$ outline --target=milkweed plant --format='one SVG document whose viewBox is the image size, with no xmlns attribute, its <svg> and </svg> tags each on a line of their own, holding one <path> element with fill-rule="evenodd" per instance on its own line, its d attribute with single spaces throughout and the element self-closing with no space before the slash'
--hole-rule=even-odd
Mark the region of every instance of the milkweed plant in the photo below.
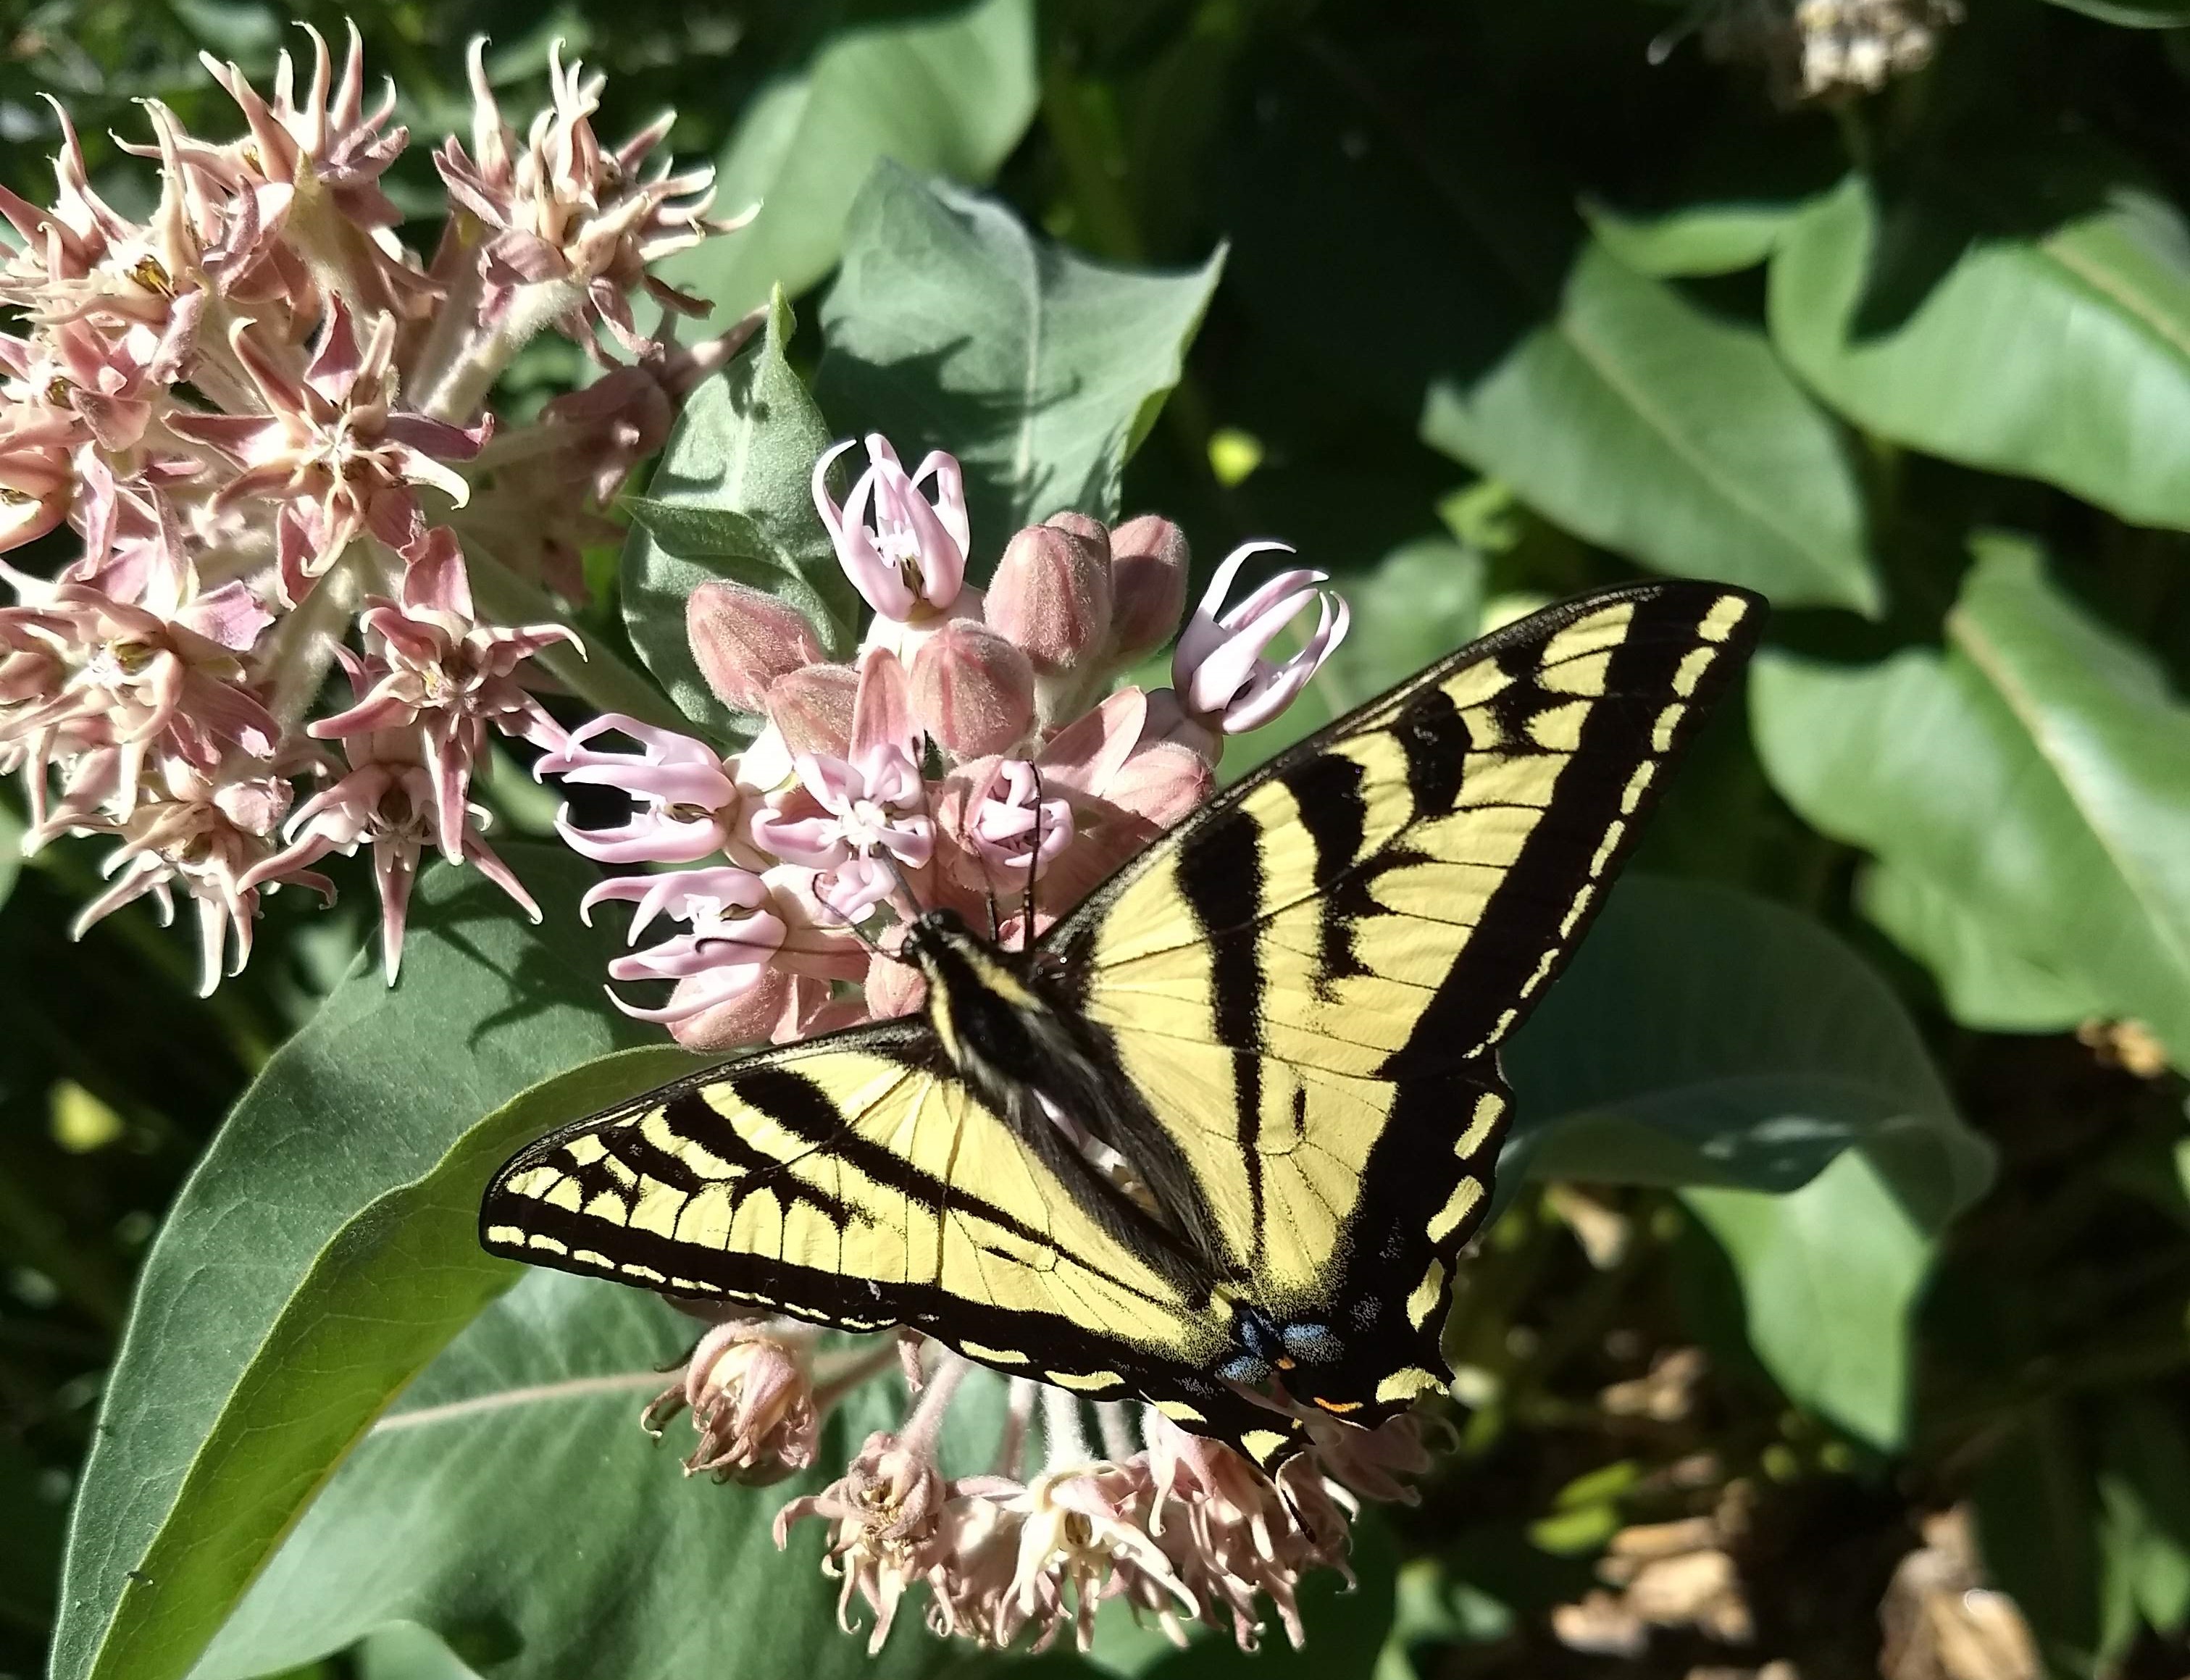
<svg viewBox="0 0 2190 1680">
<path fill-rule="evenodd" d="M 812 463 L 813 504 L 870 618 L 853 658 L 828 659 L 818 627 L 783 599 L 727 580 L 695 588 L 686 609 L 690 655 L 718 700 L 765 723 L 740 752 L 611 711 L 566 728 L 542 700 L 559 688 L 543 656 L 584 648 L 566 623 L 503 624 L 478 605 L 477 569 L 582 604 L 582 551 L 637 464 L 661 446 L 686 396 L 752 335 L 756 320 L 684 349 L 672 323 L 706 308 L 650 273 L 653 260 L 740 226 L 710 215 L 712 172 L 667 162 L 666 117 L 613 150 L 593 130 L 603 79 L 553 57 L 551 101 L 521 135 L 508 125 L 473 45 L 474 130 L 434 152 L 450 212 L 429 260 L 406 249 L 380 178 L 408 143 L 389 95 L 370 109 L 355 29 L 340 70 L 316 32 L 303 88 L 285 56 L 269 101 L 233 65 L 207 64 L 245 119 L 240 139 L 208 142 L 149 102 L 160 198 L 148 220 L 127 219 L 94 192 L 68 119 L 52 207 L 0 198 L 22 242 L 0 283 L 31 330 L 5 338 L 0 491 L 10 550 L 68 525 L 82 548 L 48 580 L 8 568 L 18 603 L 0 611 L 0 764 L 20 771 L 31 809 L 26 853 L 71 836 L 113 841 L 78 931 L 142 896 L 193 910 L 207 991 L 247 961 L 262 895 L 287 889 L 333 898 L 321 860 L 370 851 L 387 983 L 397 984 L 411 882 L 427 854 L 481 871 L 535 921 L 539 907 L 496 853 L 472 785 L 491 731 L 536 747 L 536 774 L 623 795 L 628 815 L 613 827 L 554 823 L 567 846 L 609 871 L 579 905 L 629 905 L 628 953 L 608 965 L 618 985 L 667 983 L 666 998 L 608 997 L 696 1052 L 786 1041 L 919 1007 L 918 973 L 891 951 L 911 916 L 949 905 L 1024 942 L 1213 792 L 1224 741 L 1284 712 L 1347 633 L 1347 608 L 1313 569 L 1243 580 L 1268 542 L 1230 554 L 1187 620 L 1188 539 L 1155 514 L 1115 525 L 1069 510 L 1010 536 L 985 591 L 967 581 L 973 541 L 959 462 L 938 446 L 909 472 L 888 438 L 840 442 Z M 934 1449 L 967 1362 L 907 1329 L 888 1360 L 824 1347 L 843 1339 L 786 1320 L 735 1315 L 712 1325 L 644 1419 L 651 1430 L 688 1407 L 699 1437 L 684 1470 L 765 1484 L 813 1466 L 832 1405 L 886 1365 L 916 1396 L 901 1429 L 870 1435 L 839 1478 L 778 1517 L 826 1523 L 845 1617 L 863 1599 L 878 1650 L 909 1586 L 927 1586 L 933 1628 L 995 1646 L 1092 1637 L 1097 1605 L 1120 1598 L 1174 1637 L 1200 1619 L 1254 1648 L 1270 1605 L 1297 1644 L 1296 1581 L 1310 1568 L 1345 1568 L 1348 1513 L 1361 1497 L 1399 1498 L 1427 1458 L 1411 1417 L 1370 1433 L 1318 1419 L 1319 1445 L 1274 1482 L 1231 1449 L 1186 1433 L 1148 1406 L 1101 1404 L 1092 1442 L 1075 1397 L 1016 1377 L 991 1474 L 946 1479 Z M 599 377 L 513 426 L 491 407 L 498 379 L 529 339 L 550 329 L 572 337 L 599 362 Z M 1175 639 L 1169 685 L 1144 691 L 1120 673 Z M 865 463 L 838 500 L 831 474 L 859 447 Z"/>
</svg>

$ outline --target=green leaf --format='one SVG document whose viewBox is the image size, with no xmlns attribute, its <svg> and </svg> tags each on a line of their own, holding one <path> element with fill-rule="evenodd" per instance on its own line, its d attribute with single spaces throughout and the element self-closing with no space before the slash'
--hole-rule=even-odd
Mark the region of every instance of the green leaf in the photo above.
<svg viewBox="0 0 2190 1680">
<path fill-rule="evenodd" d="M 1620 884 L 1574 963 L 1506 1053 L 1518 1115 L 1499 1178 L 1508 1196 L 1523 1175 L 1677 1186 L 1725 1248 L 1740 1281 L 1751 1347 L 1790 1397 L 1883 1448 L 1898 1444 L 1905 1422 L 1910 1309 L 1928 1272 L 1934 1234 L 1989 1182 L 1991 1149 L 1958 1120 L 1913 1024 L 1885 982 L 1816 922 L 1726 888 L 1636 876 Z"/>
<path fill-rule="evenodd" d="M 2101 1000 L 2066 976 L 2023 954 L 2009 942 L 2013 930 L 1990 922 L 1969 906 L 1959 892 L 1938 885 L 1905 862 L 1867 865 L 1858 877 L 1855 900 L 1864 915 L 1930 968 L 1954 1019 L 1982 1030 L 2006 1032 L 2062 1031 L 2103 1012 Z"/>
<path fill-rule="evenodd" d="M 0 905 L 4 905 L 20 873 L 22 865 L 21 842 L 26 831 L 23 820 L 7 800 L 0 798 Z"/>
<path fill-rule="evenodd" d="M 2052 0 L 2052 3 L 2112 23 L 2130 27 L 2162 29 L 2190 26 L 2190 0 Z"/>
<path fill-rule="evenodd" d="M 854 635 L 856 600 L 811 498 L 812 468 L 831 440 L 827 425 L 785 354 L 796 323 L 780 290 L 775 292 L 761 338 L 689 398 L 644 497 L 629 499 L 636 519 L 621 560 L 622 609 L 633 644 L 687 718 L 724 736 L 750 735 L 753 724 L 723 704 L 707 686 L 690 651 L 686 629 L 686 599 L 701 583 L 726 578 L 780 597 L 806 615 L 831 653 L 848 652 Z"/>
<path fill-rule="evenodd" d="M 1240 293 L 1272 327 L 1419 429 L 1423 440 L 1504 481 L 1549 520 L 1663 571 L 1751 585 L 1784 604 L 1826 604 L 1874 611 L 1880 600 L 1856 478 L 1833 424 L 1794 382 L 1759 330 L 1706 313 L 1680 292 L 1619 261 L 1550 191 L 1458 160 L 1506 156 L 1513 137 L 1471 132 L 1450 88 L 1425 89 L 1414 106 L 1361 71 L 1336 79 L 1279 72 L 1255 103 L 1237 166 L 1243 179 L 1238 227 Z"/>
<path fill-rule="evenodd" d="M 1016 530 L 1069 508 L 1115 518 L 1121 473 L 1183 372 L 1183 357 L 1212 293 L 1223 261 L 1220 252 L 1199 269 L 1176 273 L 1132 271 L 1093 264 L 1033 236 L 1005 207 L 883 164 L 863 190 L 847 224 L 843 267 L 822 305 L 827 349 L 816 382 L 822 404 L 839 429 L 887 434 L 909 463 L 933 448 L 945 448 L 962 463 L 976 553 L 994 555 Z"/>
<path fill-rule="evenodd" d="M 2119 1579 L 2126 1604 L 2162 1637 L 2177 1637 L 2190 1618 L 2190 1439 L 2176 1416 L 2147 1393 L 2129 1393 L 2109 1401 L 2102 1430 L 2102 1454 L 2097 1484 L 2103 1513 L 2102 1547 L 2110 1574 Z"/>
<path fill-rule="evenodd" d="M 1586 198 L 1580 207 L 1599 242 L 1615 258 L 1638 273 L 1665 279 L 1712 276 L 1739 272 L 1759 265 L 1769 257 L 1796 211 L 1786 204 L 1731 201 L 1701 202 L 1655 213 L 1626 212 L 1598 200 Z"/>
<path fill-rule="evenodd" d="M 1770 322 L 1781 351 L 1818 393 L 1864 429 L 1951 460 L 2051 481 L 2138 523 L 2190 529 L 2190 228 L 2172 204 L 2130 182 L 2096 149 L 2062 142 L 2045 152 L 1998 145 L 1933 159 L 1918 179 L 1889 190 L 1858 176 L 1818 201 L 1784 236 L 1770 268 Z"/>
<path fill-rule="evenodd" d="M 1945 653 L 1909 649 L 1870 667 L 1836 668 L 1773 652 L 1756 661 L 1751 689 L 1756 744 L 1777 789 L 1814 826 L 1928 882 L 1952 882 L 1959 905 L 1983 920 L 1993 941 L 2061 978 L 2099 1013 L 2145 1020 L 2179 1060 L 2190 1056 L 2190 717 L 2153 660 L 2056 589 L 2028 543 L 1994 536 L 1976 544 L 1978 560 L 1949 621 Z"/>
<path fill-rule="evenodd" d="M 1908 1417 L 1912 1311 L 1929 1271 L 1934 1246 L 1864 1153 L 1845 1152 L 1807 1185 L 1784 1197 L 1735 1190 L 1691 1189 L 1682 1197 L 1724 1248 L 1739 1278 L 1750 1345 L 1790 1399 L 1824 1416 L 1875 1446 L 1890 1450 L 1903 1444 Z"/>
<path fill-rule="evenodd" d="M 688 1423 L 657 1444 L 634 1426 L 638 1414 L 696 1338 L 697 1325 L 644 1291 L 548 1272 L 530 1272 L 463 1332 L 373 1427 L 298 1524 L 196 1672 L 192 1680 L 242 1680 L 336 1649 L 393 1620 L 419 1623 L 502 1680 L 559 1680 L 577 1673 L 661 1680 L 701 1672 L 720 1677 L 920 1675 L 964 1655 L 927 1632 L 916 1597 L 878 1663 L 836 1624 L 837 1584 L 820 1574 L 821 1525 L 803 1523 L 779 1554 L 769 1526 L 782 1503 L 837 1474 L 868 1431 L 892 1426 L 905 1405 L 894 1370 L 854 1393 L 824 1434 L 815 1471 L 793 1483 L 754 1490 L 682 1475 L 672 1445 Z M 983 1467 L 994 1449 L 1003 1384 L 981 1377 L 956 1399 L 945 1445 L 968 1467 Z"/>
<path fill-rule="evenodd" d="M 418 885 L 400 984 L 391 990 L 363 956 L 317 1015 L 268 1063 L 177 1198 L 145 1265 L 75 1509 L 54 1675 L 156 1680 L 184 1673 L 315 1489 L 381 1407 L 512 1274 L 476 1248 L 476 1198 L 502 1141 L 510 1144 L 584 1103 L 630 1088 L 628 1070 L 587 1069 L 575 1087 L 503 1111 L 499 1134 L 470 1133 L 479 1116 L 546 1076 L 644 1034 L 601 1005 L 599 985 L 611 941 L 577 922 L 575 902 L 593 871 L 568 854 L 515 844 L 503 849 L 548 914 L 542 929 L 529 929 L 499 891 L 474 873 L 436 867 Z"/>
<path fill-rule="evenodd" d="M 1973 1488 L 1978 1542 L 1990 1585 L 2008 1594 L 2027 1619 L 2052 1672 L 2085 1676 L 2093 1672 L 2101 1636 L 2101 1586 L 2096 1491 L 2066 1408 L 2054 1401 L 2031 1406 L 1984 1463 Z"/>
<path fill-rule="evenodd" d="M 1499 1179 L 1507 1194 L 1523 1173 L 1586 1181 L 1791 1192 L 1810 1183 L 1846 1149 L 1860 1148 L 1921 1229 L 1933 1233 L 1984 1190 L 1992 1170 L 1990 1147 L 1960 1122 L 1907 1013 L 1884 980 L 1815 920 L 1725 887 L 1634 874 L 1621 882 L 1570 967 L 1504 1053 L 1518 1114 Z"/>
<path fill-rule="evenodd" d="M 820 279 L 837 262 L 850 207 L 877 163 L 887 158 L 922 173 L 978 182 L 987 180 L 1021 138 L 1038 105 L 1033 0 L 980 0 L 952 11 L 847 29 L 831 37 L 805 65 L 765 85 L 747 108 L 718 166 L 718 204 L 730 214 L 757 202 L 760 213 L 746 228 L 665 260 L 657 269 L 670 282 L 707 298 L 725 321 L 768 301 L 772 285 L 795 297 Z"/>
</svg>

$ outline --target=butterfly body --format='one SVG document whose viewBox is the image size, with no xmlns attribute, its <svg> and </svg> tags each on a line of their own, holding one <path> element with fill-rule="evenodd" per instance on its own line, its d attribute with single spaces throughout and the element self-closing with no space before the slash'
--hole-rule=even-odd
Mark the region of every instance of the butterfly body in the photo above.
<svg viewBox="0 0 2190 1680">
<path fill-rule="evenodd" d="M 910 1324 L 984 1363 L 1097 1399 L 1143 1397 L 1184 1427 L 1233 1443 L 1269 1467 L 1304 1444 L 1306 1409 L 1372 1426 L 1450 1379 L 1438 1347 L 1459 1250 L 1483 1218 L 1510 1107 L 1496 1053 L 1576 945 L 1663 786 L 1669 764 L 1755 641 L 1763 608 L 1745 593 L 1705 584 L 1649 583 L 1604 593 L 1540 613 L 1456 653 L 1273 761 L 1158 841 L 1024 952 L 1003 950 L 942 911 L 913 922 L 902 949 L 928 982 L 919 1013 L 733 1060 L 565 1128 L 524 1150 L 500 1172 L 482 1206 L 482 1240 L 492 1251 L 682 1295 L 717 1297 L 860 1331 Z"/>
</svg>

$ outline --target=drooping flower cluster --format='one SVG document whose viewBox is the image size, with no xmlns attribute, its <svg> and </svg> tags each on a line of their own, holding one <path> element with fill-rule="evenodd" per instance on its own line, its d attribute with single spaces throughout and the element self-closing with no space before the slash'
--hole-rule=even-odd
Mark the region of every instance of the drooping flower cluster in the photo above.
<svg viewBox="0 0 2190 1680">
<path fill-rule="evenodd" d="M 232 65 L 207 64 L 240 110 L 243 133 L 224 142 L 193 136 L 163 105 L 147 102 L 160 196 L 144 222 L 122 216 L 96 191 L 65 113 L 49 208 L 0 192 L 20 248 L 0 248 L 0 298 L 23 331 L 0 336 L 0 553 L 71 527 L 79 551 L 36 573 L 0 562 L 17 604 L 0 610 L 0 771 L 21 770 L 31 810 L 30 850 L 65 835 L 113 836 L 112 887 L 84 910 L 85 925 L 136 897 L 187 895 L 198 913 L 207 990 L 245 960 L 261 894 L 285 885 L 331 890 L 312 862 L 371 846 L 380 884 L 386 971 L 394 978 L 411 876 L 423 851 L 477 865 L 532 908 L 481 836 L 486 814 L 468 795 L 491 729 L 559 746 L 563 734 L 533 696 L 532 657 L 576 639 L 560 624 L 496 627 L 474 606 L 472 573 L 492 566 L 580 600 L 579 552 L 630 467 L 659 446 L 683 397 L 751 328 L 692 351 L 636 332 L 628 295 L 643 287 L 673 309 L 697 307 L 645 274 L 648 261 L 712 233 L 706 176 L 644 167 L 665 135 L 667 119 L 611 153 L 593 134 L 601 80 L 553 60 L 553 100 L 522 141 L 505 126 L 473 53 L 478 106 L 471 153 L 451 139 L 435 158 L 457 208 L 429 264 L 406 247 L 379 179 L 407 144 L 389 96 L 370 109 L 355 30 L 341 70 L 316 32 L 304 87 L 285 54 L 269 101 Z M 485 405 L 495 382 L 530 335 L 554 326 L 606 361 L 598 324 L 632 360 L 520 429 L 499 429 Z M 314 721 L 322 686 L 339 661 L 356 703 Z"/>
<path fill-rule="evenodd" d="M 610 964 L 611 980 L 670 982 L 660 1002 L 610 994 L 625 1012 L 661 1022 L 688 1047 L 714 1050 L 902 1014 L 919 1006 L 921 979 L 890 954 L 911 916 L 945 905 L 1009 942 L 1041 933 L 1105 877 L 1211 794 L 1225 738 L 1274 718 L 1300 692 L 1347 631 L 1347 610 L 1317 571 L 1288 569 L 1243 594 L 1234 586 L 1260 543 L 1229 556 L 1184 626 L 1189 548 L 1171 522 L 1148 515 L 1115 527 L 1069 513 L 1011 536 L 984 593 L 965 582 L 973 542 L 958 463 L 936 451 L 909 474 L 886 439 L 865 439 L 866 467 L 839 501 L 831 481 L 844 443 L 816 463 L 813 497 L 843 569 L 873 616 L 848 659 L 828 659 L 825 631 L 779 599 L 728 582 L 706 584 L 691 597 L 687 623 L 695 661 L 724 704 L 761 718 L 757 737 L 735 755 L 624 717 L 597 719 L 537 768 L 628 797 L 630 813 L 612 827 L 558 821 L 571 846 L 602 864 L 653 871 L 609 877 L 585 903 L 631 902 L 630 954 Z M 898 1342 L 918 1399 L 900 1430 L 872 1435 L 839 1480 L 784 1507 L 777 1531 L 808 1517 L 826 1524 L 846 1620 L 863 1603 L 878 1648 L 910 1587 L 926 1585 L 931 1626 L 995 1646 L 1089 1636 L 1098 1605 L 1118 1598 L 1178 1638 L 1200 1620 L 1255 1645 L 1267 1600 L 1296 1643 L 1296 1583 L 1312 1567 L 1342 1569 L 1356 1496 L 1398 1497 L 1427 1461 L 1412 1418 L 1371 1433 L 1315 1416 L 1316 1445 L 1272 1480 L 1231 1449 L 1181 1432 L 1150 1409 L 1098 1406 L 1101 1450 L 1090 1446 L 1078 1398 L 1015 1379 L 1009 1421 L 990 1474 L 950 1479 L 936 1455 L 943 1421 L 969 1368 L 960 1357 L 903 1331 Z M 812 1464 L 822 1419 L 846 1382 L 817 1376 L 820 1332 L 792 1322 L 735 1320 L 710 1331 L 647 1422 L 689 1405 L 701 1441 L 685 1467 L 750 1484 Z M 1118 679 L 1177 633 L 1169 686 L 1148 693 Z M 617 733 L 636 751 L 604 750 Z"/>
</svg>

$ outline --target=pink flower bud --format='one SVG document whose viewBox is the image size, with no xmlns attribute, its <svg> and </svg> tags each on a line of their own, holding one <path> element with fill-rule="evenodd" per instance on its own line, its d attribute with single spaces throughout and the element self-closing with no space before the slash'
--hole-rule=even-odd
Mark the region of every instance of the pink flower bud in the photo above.
<svg viewBox="0 0 2190 1680">
<path fill-rule="evenodd" d="M 1024 529 L 1011 539 L 998 565 L 984 603 L 987 623 L 1024 649 L 1039 673 L 1058 674 L 1103 651 L 1111 632 L 1112 608 L 1108 546 L 1078 531 L 1053 524 Z"/>
<path fill-rule="evenodd" d="M 726 705 L 749 713 L 763 710 L 770 684 L 791 672 L 824 661 L 827 656 L 814 630 L 804 615 L 776 597 L 731 582 L 710 582 L 695 588 L 687 601 L 688 637 L 693 656 L 712 691 Z"/>
<path fill-rule="evenodd" d="M 926 982 L 918 968 L 911 962 L 879 952 L 871 958 L 863 989 L 870 1016 L 877 1020 L 894 1019 L 912 1013 L 926 999 Z"/>
<path fill-rule="evenodd" d="M 859 675 L 854 667 L 815 663 L 779 677 L 769 684 L 763 699 L 768 713 L 791 753 L 811 752 L 842 758 L 848 752 Z"/>
<path fill-rule="evenodd" d="M 1125 522 L 1109 535 L 1110 572 L 1114 599 L 1112 642 L 1114 656 L 1122 662 L 1160 647 L 1177 631 L 1184 607 L 1190 553 L 1187 539 L 1175 523 L 1150 514 Z"/>
<path fill-rule="evenodd" d="M 1112 803 L 1149 820 L 1160 829 L 1172 827 L 1215 792 L 1215 772 L 1206 758 L 1190 746 L 1172 741 L 1155 741 L 1142 746 L 1129 757 L 1109 785 L 1106 795 Z"/>
<path fill-rule="evenodd" d="M 949 752 L 963 757 L 1003 752 L 1024 736 L 1034 723 L 1034 672 L 1026 653 L 996 631 L 965 619 L 950 621 L 923 644 L 911 661 L 911 707 L 923 726 Z"/>
</svg>

